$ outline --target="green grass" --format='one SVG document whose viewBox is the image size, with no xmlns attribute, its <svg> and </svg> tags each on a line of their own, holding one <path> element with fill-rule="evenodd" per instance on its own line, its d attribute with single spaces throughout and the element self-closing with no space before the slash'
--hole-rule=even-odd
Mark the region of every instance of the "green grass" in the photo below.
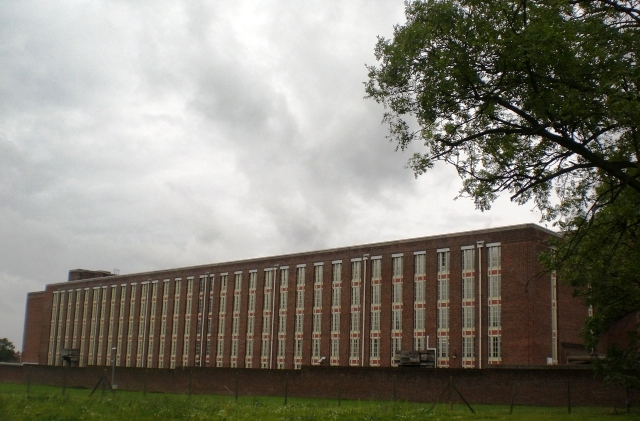
<svg viewBox="0 0 640 421">
<path fill-rule="evenodd" d="M 500 419 L 516 421 L 521 420 L 613 420 L 617 421 L 638 420 L 640 413 L 635 407 L 631 413 L 616 415 L 612 408 L 602 408 L 584 407 L 572 408 L 572 415 L 567 414 L 567 408 L 553 407 L 535 407 L 515 406 L 513 415 L 509 414 L 509 406 L 485 405 L 473 405 L 477 415 L 471 414 L 465 405 L 455 405 L 452 412 L 447 405 L 439 404 L 430 412 L 431 405 L 401 402 L 371 401 L 344 401 L 313 399 L 289 399 L 287 407 L 283 405 L 283 398 L 259 397 L 240 397 L 238 404 L 229 396 L 150 394 L 120 391 L 114 396 L 109 393 L 103 396 L 99 390 L 91 398 L 89 389 L 68 389 L 63 397 L 60 388 L 41 386 L 31 386 L 31 393 L 27 395 L 25 385 L 9 384 L 0 384 L 0 420 L 5 421 L 29 420 L 34 421 L 119 420 L 243 420 L 251 421 L 268 420 L 295 420 L 306 421 L 316 420 L 359 421 L 408 420 L 451 420 Z"/>
</svg>

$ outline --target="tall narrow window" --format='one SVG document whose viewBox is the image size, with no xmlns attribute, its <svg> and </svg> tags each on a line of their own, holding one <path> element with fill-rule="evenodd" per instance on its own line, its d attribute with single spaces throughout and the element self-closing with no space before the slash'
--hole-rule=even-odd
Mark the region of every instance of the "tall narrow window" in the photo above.
<svg viewBox="0 0 640 421">
<path fill-rule="evenodd" d="M 261 368 L 271 368 L 272 348 L 273 317 L 274 317 L 273 311 L 275 286 L 277 269 L 271 268 L 264 270 L 265 280 L 263 294 L 263 318 L 262 341 L 261 364 Z"/>
<path fill-rule="evenodd" d="M 414 350 L 425 350 L 426 346 L 426 329 L 425 325 L 426 309 L 426 252 L 414 252 L 414 331 L 413 346 Z"/>
<path fill-rule="evenodd" d="M 218 325 L 217 347 L 216 354 L 216 367 L 223 367 L 224 359 L 224 354 L 225 332 L 226 327 L 225 323 L 226 319 L 227 295 L 228 281 L 228 273 L 222 273 L 220 276 L 220 297 L 219 302 Z"/>
<path fill-rule="evenodd" d="M 75 291 L 70 289 L 67 294 L 68 296 L 67 300 L 66 323 L 64 342 L 64 348 L 70 348 L 71 341 L 72 337 L 72 317 L 74 305 L 74 301 Z"/>
<path fill-rule="evenodd" d="M 173 306 L 172 329 L 171 340 L 170 363 L 170 368 L 175 370 L 176 366 L 177 352 L 178 332 L 178 328 L 180 312 L 180 305 L 181 283 L 181 278 L 177 278 L 175 281 L 174 300 Z"/>
<path fill-rule="evenodd" d="M 66 303 L 67 294 L 64 290 L 59 292 L 60 300 L 58 310 L 57 330 L 56 335 L 55 358 L 55 365 L 62 365 L 61 352 L 63 346 L 65 321 Z"/>
<path fill-rule="evenodd" d="M 302 264 L 297 266 L 296 273 L 296 300 L 294 340 L 294 369 L 301 369 L 302 363 L 302 353 L 304 322 L 304 304 L 305 282 L 305 277 L 306 265 Z"/>
<path fill-rule="evenodd" d="M 98 331 L 98 326 L 100 318 L 100 308 L 101 288 L 96 286 L 93 290 L 93 296 L 91 316 L 90 327 L 89 346 L 88 365 L 95 365 L 96 350 L 96 346 Z"/>
<path fill-rule="evenodd" d="M 160 337 L 159 341 L 158 364 L 158 368 L 164 368 L 166 339 L 167 331 L 168 312 L 169 290 L 170 279 L 164 279 L 163 284 L 162 303 L 161 318 Z"/>
<path fill-rule="evenodd" d="M 210 286 L 208 289 L 208 303 L 205 312 L 207 315 L 207 323 L 205 329 L 206 334 L 205 355 L 205 366 L 209 367 L 211 365 L 213 352 L 212 351 L 212 344 L 214 336 L 213 328 L 214 312 L 214 297 L 215 275 L 209 275 L 208 280 Z"/>
<path fill-rule="evenodd" d="M 137 287 L 136 283 L 131 283 L 131 292 L 129 306 L 128 326 L 127 341 L 126 364 L 127 368 L 131 366 L 133 343 L 134 345 L 134 332 L 135 314 L 136 304 L 135 306 L 136 299 L 136 295 Z"/>
<path fill-rule="evenodd" d="M 392 310 L 391 333 L 391 341 L 392 345 L 391 354 L 391 364 L 395 366 L 395 362 L 394 358 L 396 353 L 402 350 L 402 338 L 403 328 L 402 324 L 403 302 L 403 254 L 394 254 L 392 257 Z"/>
<path fill-rule="evenodd" d="M 82 325 L 81 330 L 80 347 L 79 366 L 82 367 L 86 366 L 85 354 L 87 343 L 87 337 L 89 321 L 91 290 L 90 288 L 84 288 L 84 297 L 82 313 L 81 324 Z"/>
<path fill-rule="evenodd" d="M 201 367 L 204 363 L 205 359 L 203 343 L 205 336 L 205 326 L 207 295 L 206 296 L 208 284 L 207 274 L 203 276 L 200 276 L 198 284 L 198 295 L 196 333 L 195 366 Z"/>
<path fill-rule="evenodd" d="M 245 357 L 245 367 L 250 369 L 253 365 L 254 336 L 255 330 L 256 299 L 257 287 L 257 271 L 252 269 L 249 273 L 249 292 L 247 312 L 246 342 Z"/>
<path fill-rule="evenodd" d="M 121 367 L 122 363 L 122 358 L 123 344 L 125 332 L 125 316 L 126 304 L 127 284 L 122 284 L 120 290 L 120 300 L 118 314 L 119 314 L 118 321 L 117 349 L 116 352 L 116 365 Z"/>
<path fill-rule="evenodd" d="M 80 333 L 80 325 L 82 320 L 81 313 L 83 297 L 82 293 L 82 289 L 76 289 L 75 296 L 75 306 L 73 327 L 72 344 L 71 348 L 76 349 L 78 348 L 78 340 Z"/>
<path fill-rule="evenodd" d="M 288 280 L 289 276 L 288 267 L 284 266 L 280 268 L 279 296 L 280 296 L 279 302 L 278 321 L 278 342 L 277 365 L 277 369 L 284 369 L 286 361 L 286 337 L 287 315 Z"/>
<path fill-rule="evenodd" d="M 322 306 L 323 271 L 323 267 L 322 263 L 316 263 L 314 266 L 314 293 L 313 318 L 312 345 L 312 353 L 311 364 L 320 364 L 320 355 L 321 339 L 322 335 L 321 330 Z"/>
<path fill-rule="evenodd" d="M 373 256 L 371 260 L 371 306 L 370 349 L 370 353 L 369 364 L 372 366 L 380 366 L 380 342 L 381 334 L 380 323 L 381 301 L 381 286 L 382 282 L 381 273 L 381 256 Z"/>
<path fill-rule="evenodd" d="M 157 300 L 158 286 L 158 280 L 152 282 L 151 303 L 149 319 L 148 341 L 146 346 L 147 348 L 147 367 L 153 367 L 154 363 L 153 359 L 155 347 L 155 340 Z"/>
<path fill-rule="evenodd" d="M 450 303 L 449 296 L 450 254 L 449 249 L 441 249 L 437 251 L 437 336 L 437 365 L 440 367 L 449 367 L 449 315 Z"/>
<path fill-rule="evenodd" d="M 230 366 L 234 368 L 238 366 L 238 352 L 240 333 L 240 320 L 241 302 L 242 280 L 242 271 L 234 272 L 233 313 L 231 346 L 230 361 Z"/>
<path fill-rule="evenodd" d="M 48 365 L 54 365 L 56 361 L 56 334 L 58 323 L 58 313 L 60 301 L 60 294 L 57 290 L 53 294 L 53 299 L 51 315 L 50 332 L 49 338 Z"/>
<path fill-rule="evenodd" d="M 331 326 L 331 341 L 330 364 L 333 365 L 340 365 L 340 325 L 342 278 L 342 261 L 332 261 L 332 285 Z"/>
<path fill-rule="evenodd" d="M 487 300 L 489 317 L 488 324 L 488 341 L 489 345 L 488 360 L 489 364 L 498 364 L 502 362 L 501 355 L 501 248 L 499 243 L 487 244 L 487 265 L 488 295 Z"/>
<path fill-rule="evenodd" d="M 462 271 L 461 275 L 462 281 L 462 303 L 461 301 L 462 310 L 462 368 L 475 368 L 475 321 L 474 317 L 475 311 L 475 291 L 474 287 L 475 283 L 475 262 L 474 260 L 475 246 L 465 246 L 461 248 L 462 256 Z"/>
<path fill-rule="evenodd" d="M 187 288 L 186 303 L 184 317 L 183 347 L 182 358 L 182 366 L 185 367 L 189 365 L 191 334 L 192 307 L 193 305 L 193 293 L 194 277 L 187 277 Z"/>
<path fill-rule="evenodd" d="M 137 350 L 136 361 L 136 367 L 144 367 L 147 324 L 148 317 L 147 316 L 149 296 L 149 282 L 148 281 L 141 283 L 140 311 L 138 325 Z"/>
<path fill-rule="evenodd" d="M 362 270 L 362 260 L 358 258 L 351 261 L 351 283 L 350 306 L 350 310 L 351 318 L 350 322 L 349 339 L 350 337 L 349 345 L 350 349 L 349 354 L 349 365 L 354 366 L 360 365 L 360 358 L 361 328 L 360 324 L 362 308 L 361 307 Z"/>
<path fill-rule="evenodd" d="M 107 302 L 107 286 L 103 286 L 101 290 L 101 300 L 100 311 L 99 324 L 98 335 L 97 358 L 97 365 L 107 365 L 103 359 L 103 348 L 105 337 L 106 320 Z"/>
<path fill-rule="evenodd" d="M 107 335 L 107 348 L 106 350 L 107 354 L 106 363 L 110 365 L 115 357 L 115 354 L 113 350 L 114 344 L 117 340 L 114 336 L 116 329 L 116 320 L 115 316 L 117 301 L 117 285 L 112 285 L 110 288 L 110 300 L 109 323 L 109 327 Z"/>
</svg>

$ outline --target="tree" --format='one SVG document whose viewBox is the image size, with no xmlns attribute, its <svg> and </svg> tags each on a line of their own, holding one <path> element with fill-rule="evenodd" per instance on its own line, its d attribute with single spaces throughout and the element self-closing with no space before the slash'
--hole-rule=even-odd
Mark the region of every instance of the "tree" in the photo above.
<svg viewBox="0 0 640 421">
<path fill-rule="evenodd" d="M 393 42 L 380 37 L 376 49 L 376 58 L 383 64 L 369 67 L 368 95 L 386 106 L 385 121 L 389 124 L 391 137 L 402 150 L 415 140 L 423 141 L 427 151 L 415 154 L 409 164 L 419 176 L 440 160 L 454 165 L 463 180 L 463 192 L 472 197 L 479 209 L 488 209 L 499 192 L 508 191 L 519 204 L 532 199 L 548 218 L 568 214 L 598 199 L 592 195 L 603 173 L 619 181 L 616 189 L 630 187 L 640 192 L 638 160 L 640 145 L 638 126 L 640 118 L 638 51 L 640 47 L 640 11 L 623 2 L 601 1 L 426 0 L 407 3 L 407 24 L 395 28 Z M 554 182 L 559 183 L 560 207 L 549 200 Z M 414 117 L 417 127 L 409 120 Z"/>
<path fill-rule="evenodd" d="M 0 362 L 15 362 L 16 360 L 14 355 L 15 353 L 15 347 L 12 342 L 11 342 L 6 338 L 0 338 Z"/>
<path fill-rule="evenodd" d="M 379 38 L 375 50 L 379 66 L 369 66 L 369 81 L 365 84 L 367 95 L 385 106 L 384 122 L 389 125 L 390 138 L 403 151 L 413 142 L 423 143 L 426 150 L 414 154 L 408 163 L 418 177 L 440 161 L 453 165 L 462 179 L 461 195 L 471 197 L 480 210 L 488 209 L 500 193 L 506 192 L 519 205 L 532 200 L 547 221 L 553 221 L 565 233 L 545 262 L 564 279 L 569 280 L 596 310 L 596 316 L 588 320 L 584 333 L 588 345 L 595 348 L 597 339 L 626 314 L 639 310 L 637 272 L 632 272 L 637 262 L 640 232 L 640 66 L 638 62 L 640 47 L 640 4 L 635 0 L 427 0 L 406 2 L 406 24 L 395 26 L 393 40 Z M 615 311 L 606 305 L 622 297 Z M 607 250 L 596 246 L 605 239 Z"/>
</svg>

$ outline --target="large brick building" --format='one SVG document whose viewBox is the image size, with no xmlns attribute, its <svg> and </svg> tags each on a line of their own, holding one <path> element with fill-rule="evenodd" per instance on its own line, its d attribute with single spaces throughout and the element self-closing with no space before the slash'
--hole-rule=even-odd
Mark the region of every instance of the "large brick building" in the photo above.
<svg viewBox="0 0 640 421">
<path fill-rule="evenodd" d="M 588 311 L 584 305 L 572 297 L 570 288 L 557 283 L 554 276 L 543 271 L 537 256 L 546 247 L 545 241 L 555 233 L 530 224 L 459 233 L 127 275 L 114 275 L 106 271 L 70 270 L 69 281 L 47 285 L 45 291 L 28 293 L 22 362 L 59 366 L 67 349 L 77 349 L 79 366 L 109 365 L 114 357 L 118 366 L 173 368 L 181 366 L 204 366 L 262 368 L 298 368 L 304 365 L 324 364 L 348 366 L 391 366 L 394 350 L 436 348 L 439 367 L 483 368 L 493 364 L 522 365 L 566 363 L 567 355 L 581 348 L 578 333 Z"/>
</svg>

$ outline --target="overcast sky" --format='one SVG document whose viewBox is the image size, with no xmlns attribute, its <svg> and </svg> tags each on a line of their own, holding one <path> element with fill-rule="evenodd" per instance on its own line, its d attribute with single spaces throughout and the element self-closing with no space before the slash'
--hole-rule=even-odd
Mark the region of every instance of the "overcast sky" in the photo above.
<svg viewBox="0 0 640 421">
<path fill-rule="evenodd" d="M 390 37 L 395 24 L 404 22 L 403 0 L 326 0 L 142 1 L 59 1 L 4 1 L 0 10 L 0 337 L 7 337 L 21 350 L 26 292 L 43 290 L 45 284 L 65 281 L 69 269 L 120 270 L 121 274 L 209 263 L 539 221 L 531 206 L 518 207 L 501 198 L 490 212 L 477 212 L 469 199 L 454 200 L 461 185 L 453 169 L 441 165 L 417 180 L 405 166 L 410 154 L 395 152 L 381 123 L 383 108 L 365 97 L 366 64 L 375 64 L 373 51 L 377 35 Z"/>
</svg>

